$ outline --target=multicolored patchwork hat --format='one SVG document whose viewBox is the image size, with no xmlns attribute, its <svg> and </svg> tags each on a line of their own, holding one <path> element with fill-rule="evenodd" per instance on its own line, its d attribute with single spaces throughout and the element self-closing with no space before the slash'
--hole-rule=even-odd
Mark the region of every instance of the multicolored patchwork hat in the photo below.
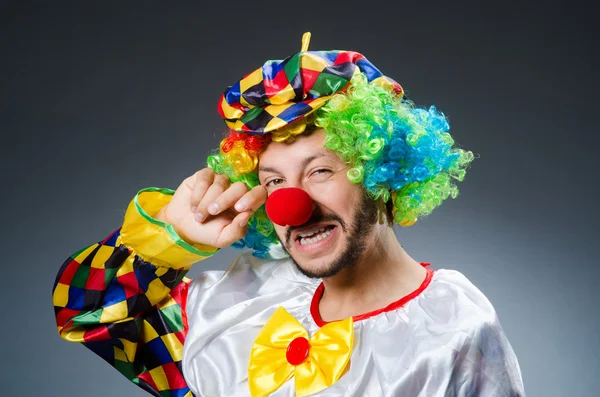
<svg viewBox="0 0 600 397">
<path fill-rule="evenodd" d="M 336 93 L 344 90 L 354 75 L 361 72 L 365 74 L 368 81 L 387 86 L 399 95 L 403 95 L 403 89 L 396 81 L 384 75 L 360 53 L 340 50 L 322 51 L 308 51 L 310 32 L 303 34 L 301 51 L 283 60 L 269 60 L 261 67 L 245 76 L 222 94 L 218 106 L 219 113 L 231 130 L 253 134 L 265 134 L 284 127 L 293 122 L 302 119 L 322 106 Z"/>
</svg>

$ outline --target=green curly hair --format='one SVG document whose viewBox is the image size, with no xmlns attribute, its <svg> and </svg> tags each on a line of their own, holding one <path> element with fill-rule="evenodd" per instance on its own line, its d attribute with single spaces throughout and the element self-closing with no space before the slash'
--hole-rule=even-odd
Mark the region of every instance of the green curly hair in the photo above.
<svg viewBox="0 0 600 397">
<path fill-rule="evenodd" d="M 207 163 L 217 173 L 226 175 L 234 182 L 241 181 L 251 189 L 259 184 L 257 168 L 259 154 L 270 141 L 291 142 L 296 138 L 320 128 L 325 132 L 325 147 L 338 154 L 341 160 L 350 166 L 346 176 L 353 183 L 363 185 L 369 197 L 385 204 L 389 224 L 398 224 L 405 227 L 413 224 L 420 218 L 429 214 L 448 197 L 456 198 L 459 192 L 455 181 L 463 181 L 468 167 L 475 157 L 472 152 L 457 147 L 450 133 L 448 119 L 432 105 L 429 109 L 417 108 L 412 101 L 395 94 L 390 88 L 368 82 L 364 73 L 359 73 L 351 79 L 347 89 L 332 96 L 330 100 L 303 121 L 267 135 L 252 135 L 231 131 L 221 143 L 219 151 L 208 156 Z M 257 257 L 265 256 L 271 245 L 280 243 L 263 205 L 249 220 L 249 230 L 244 238 L 233 245 L 239 248 L 249 246 Z"/>
</svg>

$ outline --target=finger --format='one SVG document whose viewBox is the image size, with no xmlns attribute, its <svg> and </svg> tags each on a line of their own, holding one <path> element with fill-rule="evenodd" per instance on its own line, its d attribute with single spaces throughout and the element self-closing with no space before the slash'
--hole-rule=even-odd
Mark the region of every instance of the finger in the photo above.
<svg viewBox="0 0 600 397">
<path fill-rule="evenodd" d="M 243 196 L 235 203 L 234 207 L 236 211 L 241 212 L 247 210 L 255 211 L 262 205 L 266 202 L 267 196 L 267 190 L 262 186 L 260 185 L 255 187 L 248 192 Z"/>
<path fill-rule="evenodd" d="M 191 212 L 196 212 L 197 207 L 209 188 L 213 183 L 215 175 L 215 171 L 210 168 L 205 168 L 195 173 L 195 175 L 191 198 L 190 199 L 190 208 Z"/>
<path fill-rule="evenodd" d="M 207 209 L 209 214 L 216 215 L 222 212 L 227 209 L 231 208 L 244 194 L 248 192 L 247 186 L 242 182 L 235 182 L 226 190 L 222 193 L 212 202 L 208 205 Z"/>
<path fill-rule="evenodd" d="M 207 209 L 208 205 L 217 199 L 223 192 L 227 190 L 231 183 L 228 177 L 220 174 L 216 174 L 212 183 L 198 204 L 195 214 L 195 218 L 199 223 L 206 219 L 209 214 Z"/>
<path fill-rule="evenodd" d="M 232 244 L 245 236 L 248 230 L 248 220 L 252 214 L 250 211 L 246 211 L 239 214 L 235 217 L 231 223 L 224 227 L 219 235 L 217 242 L 217 245 L 224 247 L 228 246 Z"/>
</svg>

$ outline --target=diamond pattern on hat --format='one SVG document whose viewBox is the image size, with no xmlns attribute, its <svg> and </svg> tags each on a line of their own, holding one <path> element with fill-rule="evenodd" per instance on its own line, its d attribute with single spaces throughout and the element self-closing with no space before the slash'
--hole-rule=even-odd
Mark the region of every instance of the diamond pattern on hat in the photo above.
<svg viewBox="0 0 600 397">
<path fill-rule="evenodd" d="M 403 90 L 397 82 L 385 76 L 359 52 L 333 50 L 331 51 L 305 51 L 297 53 L 283 60 L 269 60 L 261 67 L 248 74 L 226 90 L 219 101 L 218 110 L 228 127 L 234 131 L 250 133 L 268 133 L 307 116 L 325 104 L 330 97 L 344 89 L 355 74 L 361 72 L 365 73 L 369 82 L 375 81 L 393 89 L 398 95 L 403 95 Z"/>
</svg>

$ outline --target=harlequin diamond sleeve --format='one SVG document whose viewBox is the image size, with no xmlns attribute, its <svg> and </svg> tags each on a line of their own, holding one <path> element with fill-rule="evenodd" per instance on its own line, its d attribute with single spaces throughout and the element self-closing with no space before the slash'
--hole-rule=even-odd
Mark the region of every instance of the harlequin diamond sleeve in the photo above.
<svg viewBox="0 0 600 397">
<path fill-rule="evenodd" d="M 80 342 L 104 359 L 134 383 L 155 396 L 183 397 L 192 395 L 182 376 L 181 357 L 184 339 L 187 332 L 187 319 L 185 315 L 185 304 L 189 279 L 184 276 L 192 264 L 212 255 L 218 249 L 207 246 L 189 244 L 178 236 L 174 229 L 152 217 L 171 199 L 174 192 L 170 189 L 148 188 L 140 191 L 129 204 L 122 226 L 103 240 L 76 252 L 65 261 L 58 273 L 53 290 L 53 299 L 59 336 L 68 341 Z"/>
</svg>

